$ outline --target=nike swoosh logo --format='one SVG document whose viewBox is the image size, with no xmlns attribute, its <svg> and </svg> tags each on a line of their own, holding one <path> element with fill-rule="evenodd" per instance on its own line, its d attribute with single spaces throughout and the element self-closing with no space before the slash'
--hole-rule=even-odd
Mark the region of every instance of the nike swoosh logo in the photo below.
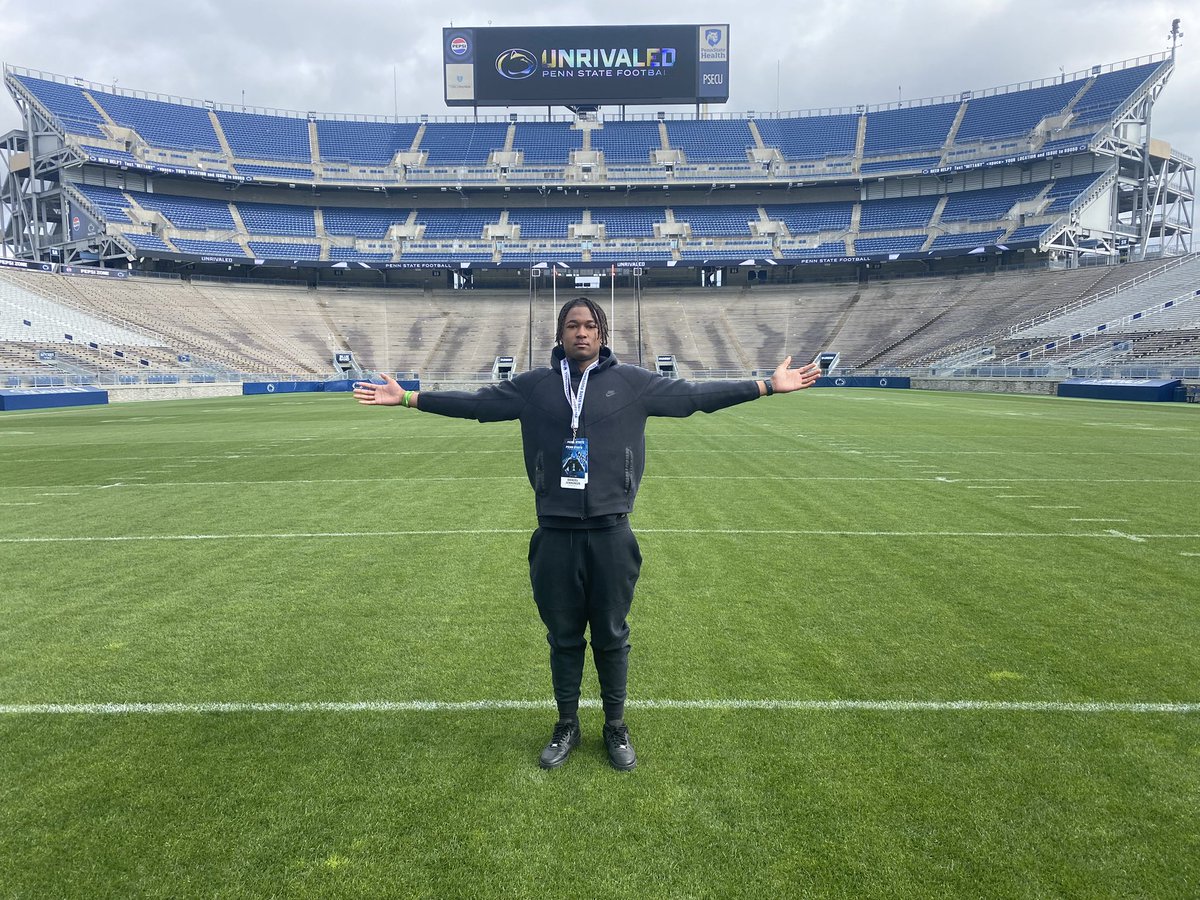
<svg viewBox="0 0 1200 900">
<path fill-rule="evenodd" d="M 610 391 L 607 391 L 605 396 L 607 397 L 611 397 L 615 395 L 617 391 L 613 390 L 608 390 Z"/>
</svg>

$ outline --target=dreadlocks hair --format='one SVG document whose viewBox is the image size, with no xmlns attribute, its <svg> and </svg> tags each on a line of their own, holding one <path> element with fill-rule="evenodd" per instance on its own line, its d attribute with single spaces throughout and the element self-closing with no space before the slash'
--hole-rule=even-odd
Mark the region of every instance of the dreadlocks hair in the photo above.
<svg viewBox="0 0 1200 900">
<path fill-rule="evenodd" d="M 564 328 L 570 310 L 577 306 L 585 306 L 590 312 L 598 325 L 600 344 L 608 347 L 609 333 L 607 318 L 602 308 L 587 297 L 580 296 L 566 302 L 559 311 L 555 339 L 556 344 L 561 344 Z"/>
</svg>

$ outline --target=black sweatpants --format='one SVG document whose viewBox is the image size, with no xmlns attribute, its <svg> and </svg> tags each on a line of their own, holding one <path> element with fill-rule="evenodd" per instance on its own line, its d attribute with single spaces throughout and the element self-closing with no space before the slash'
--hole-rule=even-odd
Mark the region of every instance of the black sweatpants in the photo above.
<svg viewBox="0 0 1200 900">
<path fill-rule="evenodd" d="M 590 637 L 606 719 L 623 719 L 628 669 L 629 631 L 627 620 L 642 559 L 637 541 L 627 520 L 614 527 L 594 530 L 539 527 L 531 537 L 529 555 L 530 575 L 534 599 L 547 630 L 553 688 L 560 715 L 573 716 L 577 713 L 586 648 L 585 631 L 590 625 Z"/>
</svg>

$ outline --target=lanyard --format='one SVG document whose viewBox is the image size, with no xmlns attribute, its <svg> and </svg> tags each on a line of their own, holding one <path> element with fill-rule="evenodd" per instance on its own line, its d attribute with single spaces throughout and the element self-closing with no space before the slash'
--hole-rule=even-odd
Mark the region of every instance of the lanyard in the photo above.
<svg viewBox="0 0 1200 900">
<path fill-rule="evenodd" d="M 586 390 L 589 374 L 598 365 L 598 361 L 594 362 L 585 369 L 581 376 L 579 388 L 577 393 L 572 390 L 571 383 L 569 362 L 565 358 L 561 362 L 561 370 L 565 395 L 571 407 L 572 413 L 571 423 L 572 439 L 576 438 Z"/>
</svg>

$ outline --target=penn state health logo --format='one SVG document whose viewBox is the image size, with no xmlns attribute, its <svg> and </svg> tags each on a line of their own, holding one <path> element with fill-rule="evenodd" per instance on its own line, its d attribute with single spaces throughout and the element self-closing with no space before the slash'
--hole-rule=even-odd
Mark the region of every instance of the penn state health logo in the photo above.
<svg viewBox="0 0 1200 900">
<path fill-rule="evenodd" d="M 464 56 L 469 50 L 469 44 L 465 37 L 461 36 L 457 36 L 452 39 L 449 46 L 451 53 L 457 56 Z"/>
<path fill-rule="evenodd" d="M 723 33 L 721 29 L 707 29 L 705 32 L 705 39 L 711 47 L 716 47 L 721 43 Z"/>
<path fill-rule="evenodd" d="M 537 69 L 536 57 L 529 51 L 517 48 L 513 48 L 504 51 L 497 56 L 495 66 L 497 73 L 509 80 L 522 80 L 532 76 Z"/>
</svg>

